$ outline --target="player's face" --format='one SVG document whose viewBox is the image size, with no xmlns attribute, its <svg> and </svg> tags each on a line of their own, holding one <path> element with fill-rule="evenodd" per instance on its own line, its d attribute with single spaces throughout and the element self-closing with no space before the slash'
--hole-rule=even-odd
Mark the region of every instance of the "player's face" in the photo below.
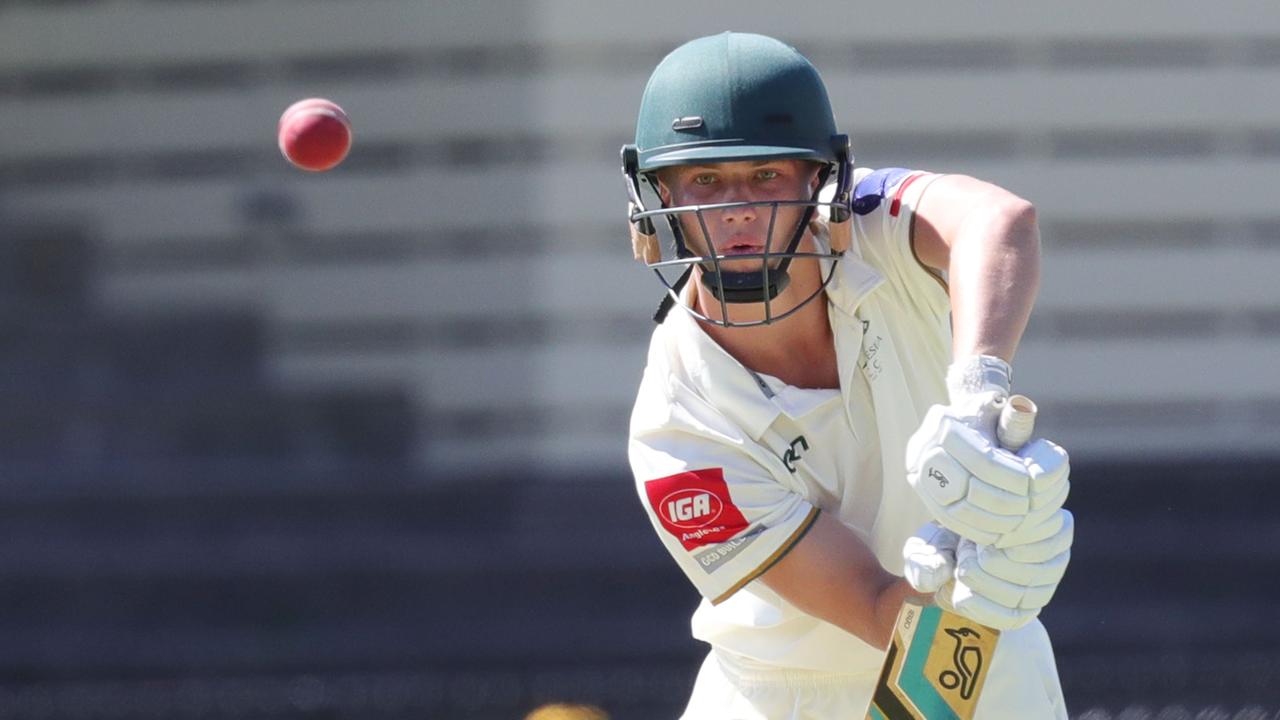
<svg viewBox="0 0 1280 720">
<path fill-rule="evenodd" d="M 667 207 L 741 202 L 762 202 L 810 199 L 817 188 L 820 165 L 800 159 L 732 162 L 672 167 L 659 172 L 659 190 Z M 784 251 L 805 211 L 804 206 L 759 204 L 701 212 L 705 233 L 696 213 L 684 213 L 679 216 L 685 241 L 691 251 L 701 256 L 720 255 L 722 269 L 732 272 L 745 272 L 760 269 L 760 259 L 723 260 L 738 255 Z M 770 235 L 770 222 L 775 206 L 777 212 Z"/>
</svg>

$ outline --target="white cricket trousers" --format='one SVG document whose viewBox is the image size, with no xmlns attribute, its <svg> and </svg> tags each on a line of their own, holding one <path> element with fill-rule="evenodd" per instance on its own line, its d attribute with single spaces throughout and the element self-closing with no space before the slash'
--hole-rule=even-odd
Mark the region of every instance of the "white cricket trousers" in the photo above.
<svg viewBox="0 0 1280 720">
<path fill-rule="evenodd" d="M 692 696 L 680 720 L 863 720 L 879 672 L 846 675 L 795 670 L 768 670 L 746 669 L 728 653 L 714 649 L 708 655 L 697 676 Z M 975 714 L 975 720 L 1064 720 L 1068 718 L 1049 638 L 1038 619 L 1021 628 L 1002 633 Z"/>
</svg>

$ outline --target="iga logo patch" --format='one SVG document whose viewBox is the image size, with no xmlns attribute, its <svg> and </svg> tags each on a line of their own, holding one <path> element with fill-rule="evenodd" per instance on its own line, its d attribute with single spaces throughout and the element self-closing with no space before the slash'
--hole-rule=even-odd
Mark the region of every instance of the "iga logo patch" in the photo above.
<svg viewBox="0 0 1280 720">
<path fill-rule="evenodd" d="M 718 518 L 722 511 L 723 505 L 719 498 L 704 490 L 686 489 L 674 492 L 663 499 L 659 511 L 665 515 L 665 520 L 680 528 L 696 528 L 705 526 Z"/>
<path fill-rule="evenodd" d="M 741 512 L 732 502 L 721 467 L 686 472 L 647 481 L 645 491 L 651 507 L 665 530 L 678 539 L 687 550 L 727 541 L 748 526 Z"/>
</svg>

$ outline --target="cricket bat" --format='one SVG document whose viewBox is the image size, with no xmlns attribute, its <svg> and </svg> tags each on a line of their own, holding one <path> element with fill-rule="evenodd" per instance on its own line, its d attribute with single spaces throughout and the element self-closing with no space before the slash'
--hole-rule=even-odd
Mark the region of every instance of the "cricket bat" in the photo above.
<svg viewBox="0 0 1280 720">
<path fill-rule="evenodd" d="M 889 648 L 865 718 L 869 720 L 972 720 L 1000 633 L 955 613 L 947 612 L 936 606 L 907 601 L 898 615 Z M 1016 452 L 1031 438 L 1037 411 L 1036 405 L 1026 396 L 1016 394 L 1008 400 L 998 420 L 996 436 L 1003 447 Z"/>
</svg>

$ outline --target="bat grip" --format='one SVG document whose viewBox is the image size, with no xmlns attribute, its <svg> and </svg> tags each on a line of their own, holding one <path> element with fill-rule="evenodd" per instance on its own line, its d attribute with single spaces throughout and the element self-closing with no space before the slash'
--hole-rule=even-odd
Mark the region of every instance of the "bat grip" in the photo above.
<svg viewBox="0 0 1280 720">
<path fill-rule="evenodd" d="M 1033 432 L 1038 409 L 1035 403 L 1026 396 L 1021 394 L 1009 397 L 1002 408 L 997 424 L 997 438 L 1003 448 L 1016 453 L 1029 441 Z"/>
</svg>

